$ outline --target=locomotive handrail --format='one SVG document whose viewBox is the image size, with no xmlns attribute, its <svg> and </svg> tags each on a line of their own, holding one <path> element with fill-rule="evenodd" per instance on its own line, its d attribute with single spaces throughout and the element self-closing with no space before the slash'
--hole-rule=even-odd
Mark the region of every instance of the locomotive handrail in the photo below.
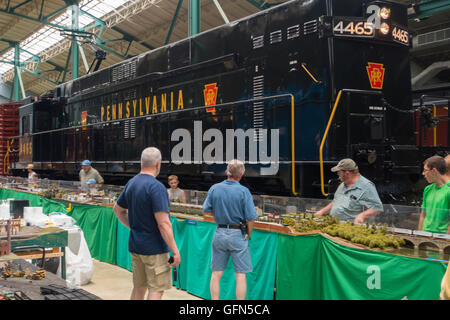
<svg viewBox="0 0 450 320">
<path fill-rule="evenodd" d="M 383 93 L 379 91 L 364 90 L 350 89 L 341 89 L 338 93 L 337 97 L 335 102 L 325 131 L 322 139 L 319 151 L 320 167 L 321 189 L 322 194 L 326 197 L 329 195 L 325 192 L 324 183 L 324 179 L 323 158 L 323 148 L 332 122 L 338 105 L 340 101 L 342 93 L 344 92 L 364 94 L 368 94 L 383 95 Z"/>
<path fill-rule="evenodd" d="M 293 97 L 293 94 L 282 94 L 273 96 L 256 98 L 252 99 L 242 100 L 225 103 L 208 106 L 195 107 L 177 110 L 162 112 L 153 114 L 149 114 L 141 116 L 131 117 L 93 123 L 88 124 L 84 124 L 68 127 L 50 130 L 34 133 L 30 133 L 26 135 L 27 137 L 32 136 L 50 133 L 74 129 L 86 128 L 88 127 L 119 122 L 131 120 L 135 120 L 145 118 L 157 116 L 174 114 L 179 112 L 192 111 L 196 111 L 207 108 L 216 107 L 225 107 L 233 105 L 233 104 L 246 103 L 257 101 L 261 101 L 280 98 Z M 8 139 L 20 138 L 24 136 L 17 136 L 9 137 Z"/>
<path fill-rule="evenodd" d="M 290 93 L 291 99 L 291 153 L 292 151 L 291 160 L 291 186 L 292 192 L 294 196 L 297 196 L 297 193 L 295 189 L 295 129 L 295 111 L 294 96 Z"/>
<path fill-rule="evenodd" d="M 212 106 L 203 106 L 165 112 L 140 116 L 132 117 L 100 122 L 69 127 L 51 130 L 44 131 L 36 133 L 27 134 L 27 137 L 51 133 L 90 127 L 107 124 L 150 117 L 162 115 L 168 115 L 186 111 L 195 111 L 213 107 L 226 107 L 238 104 L 259 101 L 290 97 L 291 103 L 291 166 L 291 188 L 293 195 L 297 195 L 295 187 L 295 102 L 293 94 L 282 94 L 266 97 L 262 97 L 219 104 Z M 16 138 L 21 138 L 22 136 L 9 137 L 8 140 Z"/>
<path fill-rule="evenodd" d="M 419 107 L 422 107 L 426 98 L 441 99 L 446 100 L 450 102 L 450 96 L 444 96 L 434 95 L 430 95 L 423 94 L 420 98 L 420 103 Z"/>
<path fill-rule="evenodd" d="M 302 63 L 301 65 L 302 67 L 305 71 L 312 79 L 315 83 L 321 83 L 321 81 L 317 80 L 307 68 L 305 63 Z"/>
</svg>

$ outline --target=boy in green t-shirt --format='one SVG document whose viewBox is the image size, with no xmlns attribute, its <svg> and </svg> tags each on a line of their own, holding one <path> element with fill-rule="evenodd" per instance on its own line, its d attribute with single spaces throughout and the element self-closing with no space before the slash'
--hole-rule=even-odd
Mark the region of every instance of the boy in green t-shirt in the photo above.
<svg viewBox="0 0 450 320">
<path fill-rule="evenodd" d="M 434 156 L 425 160 L 423 173 L 425 179 L 431 184 L 424 189 L 423 197 L 422 210 L 420 217 L 418 229 L 429 232 L 445 234 L 450 232 L 449 214 L 450 210 L 450 182 L 449 178 L 446 174 L 446 163 L 443 157 L 438 156 Z"/>
</svg>

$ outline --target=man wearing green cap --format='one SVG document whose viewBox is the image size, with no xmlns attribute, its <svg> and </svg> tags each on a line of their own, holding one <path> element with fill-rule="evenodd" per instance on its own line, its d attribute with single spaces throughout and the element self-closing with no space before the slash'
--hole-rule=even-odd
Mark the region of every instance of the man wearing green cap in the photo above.
<svg viewBox="0 0 450 320">
<path fill-rule="evenodd" d="M 88 160 L 84 160 L 81 164 L 82 168 L 79 173 L 80 182 L 82 187 L 85 186 L 87 181 L 91 179 L 95 180 L 97 184 L 103 184 L 104 182 L 103 178 L 102 177 L 97 170 L 91 167 L 91 162 Z"/>
<path fill-rule="evenodd" d="M 351 159 L 343 159 L 335 166 L 330 170 L 337 173 L 342 183 L 341 183 L 335 193 L 333 201 L 325 207 L 315 213 L 316 218 L 330 213 L 333 216 L 337 217 L 341 220 L 353 221 L 354 223 L 361 224 L 367 219 L 376 215 L 383 211 L 383 206 L 373 183 L 359 173 L 358 165 Z"/>
</svg>

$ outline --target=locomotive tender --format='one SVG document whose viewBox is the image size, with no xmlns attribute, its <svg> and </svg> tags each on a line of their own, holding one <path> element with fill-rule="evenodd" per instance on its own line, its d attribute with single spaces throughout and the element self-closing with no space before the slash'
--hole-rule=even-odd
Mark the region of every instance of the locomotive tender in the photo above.
<svg viewBox="0 0 450 320">
<path fill-rule="evenodd" d="M 20 108 L 19 155 L 10 167 L 17 175 L 31 162 L 40 175 L 60 179 L 77 178 L 81 160 L 90 159 L 108 183 L 123 184 L 140 170 L 140 154 L 145 147 L 156 146 L 162 151 L 163 163 L 160 178 L 164 180 L 170 174 L 178 174 L 184 188 L 206 190 L 212 183 L 224 179 L 227 160 L 237 157 L 246 162 L 246 175 L 242 182 L 256 193 L 313 197 L 325 195 L 338 185 L 328 182 L 337 177 L 328 170 L 342 158 L 351 157 L 357 162 L 363 175 L 374 181 L 382 198 L 408 193 L 421 171 L 421 163 L 427 155 L 417 146 L 411 102 L 411 81 L 409 57 L 410 37 L 407 27 L 407 8 L 402 4 L 386 1 L 338 0 L 299 0 L 287 2 L 245 18 L 145 53 L 104 69 L 57 86 L 52 97 L 46 97 Z M 430 156 L 435 151 L 427 148 Z"/>
</svg>

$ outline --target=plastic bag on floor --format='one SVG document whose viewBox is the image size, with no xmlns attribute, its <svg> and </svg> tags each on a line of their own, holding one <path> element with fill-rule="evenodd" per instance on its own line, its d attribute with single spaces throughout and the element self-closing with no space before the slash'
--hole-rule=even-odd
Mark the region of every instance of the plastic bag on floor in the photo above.
<svg viewBox="0 0 450 320">
<path fill-rule="evenodd" d="M 59 227 L 71 227 L 75 224 L 75 220 L 71 217 L 63 213 L 60 213 L 54 212 L 49 214 L 48 218 L 52 223 L 53 221 L 54 226 Z"/>
<path fill-rule="evenodd" d="M 82 232 L 81 235 L 80 246 L 78 254 L 74 254 L 67 246 L 65 250 L 66 252 L 66 281 L 71 285 L 76 286 L 80 286 L 84 285 L 88 283 L 92 277 L 94 269 L 92 258 L 88 247 Z M 62 275 L 61 274 L 60 266 L 58 269 L 58 275 Z"/>
</svg>

